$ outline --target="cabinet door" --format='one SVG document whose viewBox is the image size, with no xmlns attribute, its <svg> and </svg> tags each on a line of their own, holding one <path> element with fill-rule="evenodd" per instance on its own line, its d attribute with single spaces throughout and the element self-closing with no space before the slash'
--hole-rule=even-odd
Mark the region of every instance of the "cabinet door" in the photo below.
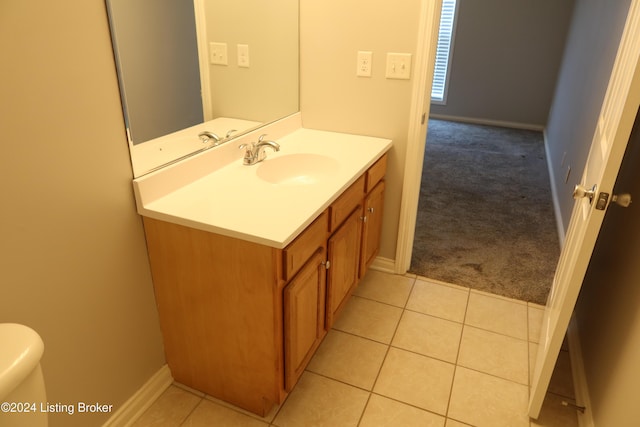
<svg viewBox="0 0 640 427">
<path fill-rule="evenodd" d="M 362 239 L 362 245 L 360 265 L 360 277 L 362 277 L 379 252 L 382 223 L 382 216 L 384 200 L 384 180 L 375 186 L 373 190 L 369 193 L 365 199 L 364 208 L 364 217 Z"/>
<path fill-rule="evenodd" d="M 325 249 L 321 248 L 311 257 L 307 263 L 284 289 L 284 334 L 285 356 L 285 390 L 290 391 L 296 383 L 325 334 L 325 286 L 326 280 Z"/>
<path fill-rule="evenodd" d="M 361 213 L 362 207 L 360 204 L 328 240 L 328 259 L 330 263 L 330 267 L 328 271 L 327 286 L 327 328 L 332 325 L 335 317 L 342 308 L 350 292 L 357 284 L 361 235 L 361 227 L 362 221 Z"/>
</svg>

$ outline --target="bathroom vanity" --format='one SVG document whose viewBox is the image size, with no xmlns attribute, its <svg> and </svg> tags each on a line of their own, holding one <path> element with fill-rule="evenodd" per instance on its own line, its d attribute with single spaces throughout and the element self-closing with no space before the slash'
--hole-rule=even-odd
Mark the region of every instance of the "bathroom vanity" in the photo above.
<svg viewBox="0 0 640 427">
<path fill-rule="evenodd" d="M 238 145 L 258 138 L 255 133 L 134 180 L 138 212 L 143 216 L 154 284 L 168 364 L 176 381 L 260 415 L 264 415 L 291 391 L 330 327 L 336 320 L 356 285 L 374 259 L 379 249 L 388 151 L 391 140 L 302 129 L 298 117 L 260 130 L 279 143 L 281 148 L 278 153 L 269 152 L 265 161 L 245 167 Z"/>
</svg>

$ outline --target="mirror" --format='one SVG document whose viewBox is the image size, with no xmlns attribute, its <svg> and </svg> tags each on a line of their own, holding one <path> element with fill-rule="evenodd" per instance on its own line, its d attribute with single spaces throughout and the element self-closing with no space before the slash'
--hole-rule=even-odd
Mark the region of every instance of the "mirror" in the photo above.
<svg viewBox="0 0 640 427">
<path fill-rule="evenodd" d="M 106 0 L 126 126 L 135 178 L 193 153 L 210 148 L 256 128 L 297 112 L 299 108 L 299 83 L 298 0 L 160 0 Z M 203 130 L 216 136 L 203 136 Z"/>
</svg>

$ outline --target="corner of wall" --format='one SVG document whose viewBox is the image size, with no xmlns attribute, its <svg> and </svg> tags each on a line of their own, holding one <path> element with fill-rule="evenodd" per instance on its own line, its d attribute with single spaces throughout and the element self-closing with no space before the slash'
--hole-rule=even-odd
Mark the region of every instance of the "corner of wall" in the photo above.
<svg viewBox="0 0 640 427">
<path fill-rule="evenodd" d="M 562 210 L 559 197 L 557 181 L 552 165 L 552 159 L 549 142 L 547 136 L 547 130 L 546 127 L 543 131 L 543 136 L 546 160 L 550 181 L 551 191 L 557 230 L 561 249 L 564 245 L 565 233 L 565 226 L 562 215 Z"/>
<path fill-rule="evenodd" d="M 120 427 L 129 426 L 143 414 L 153 403 L 173 382 L 173 378 L 168 366 L 165 364 L 130 398 L 103 424 L 103 427 Z"/>
</svg>

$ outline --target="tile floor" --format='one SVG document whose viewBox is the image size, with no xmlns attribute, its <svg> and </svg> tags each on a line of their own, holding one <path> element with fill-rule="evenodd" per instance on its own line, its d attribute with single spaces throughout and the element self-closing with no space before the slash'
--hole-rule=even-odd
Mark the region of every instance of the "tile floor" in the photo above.
<svg viewBox="0 0 640 427">
<path fill-rule="evenodd" d="M 574 399 L 568 351 L 562 350 L 540 418 L 532 421 L 527 416 L 528 386 L 536 351 L 542 307 L 413 276 L 399 276 L 370 271 L 358 287 L 341 316 L 328 334 L 296 386 L 282 405 L 263 419 L 177 384 L 171 386 L 137 421 L 135 426 L 206 426 L 289 427 L 296 426 L 363 427 L 384 426 L 459 427 L 463 426 L 514 427 L 554 426 L 571 427 L 578 425 L 575 410 L 560 403 Z"/>
</svg>

